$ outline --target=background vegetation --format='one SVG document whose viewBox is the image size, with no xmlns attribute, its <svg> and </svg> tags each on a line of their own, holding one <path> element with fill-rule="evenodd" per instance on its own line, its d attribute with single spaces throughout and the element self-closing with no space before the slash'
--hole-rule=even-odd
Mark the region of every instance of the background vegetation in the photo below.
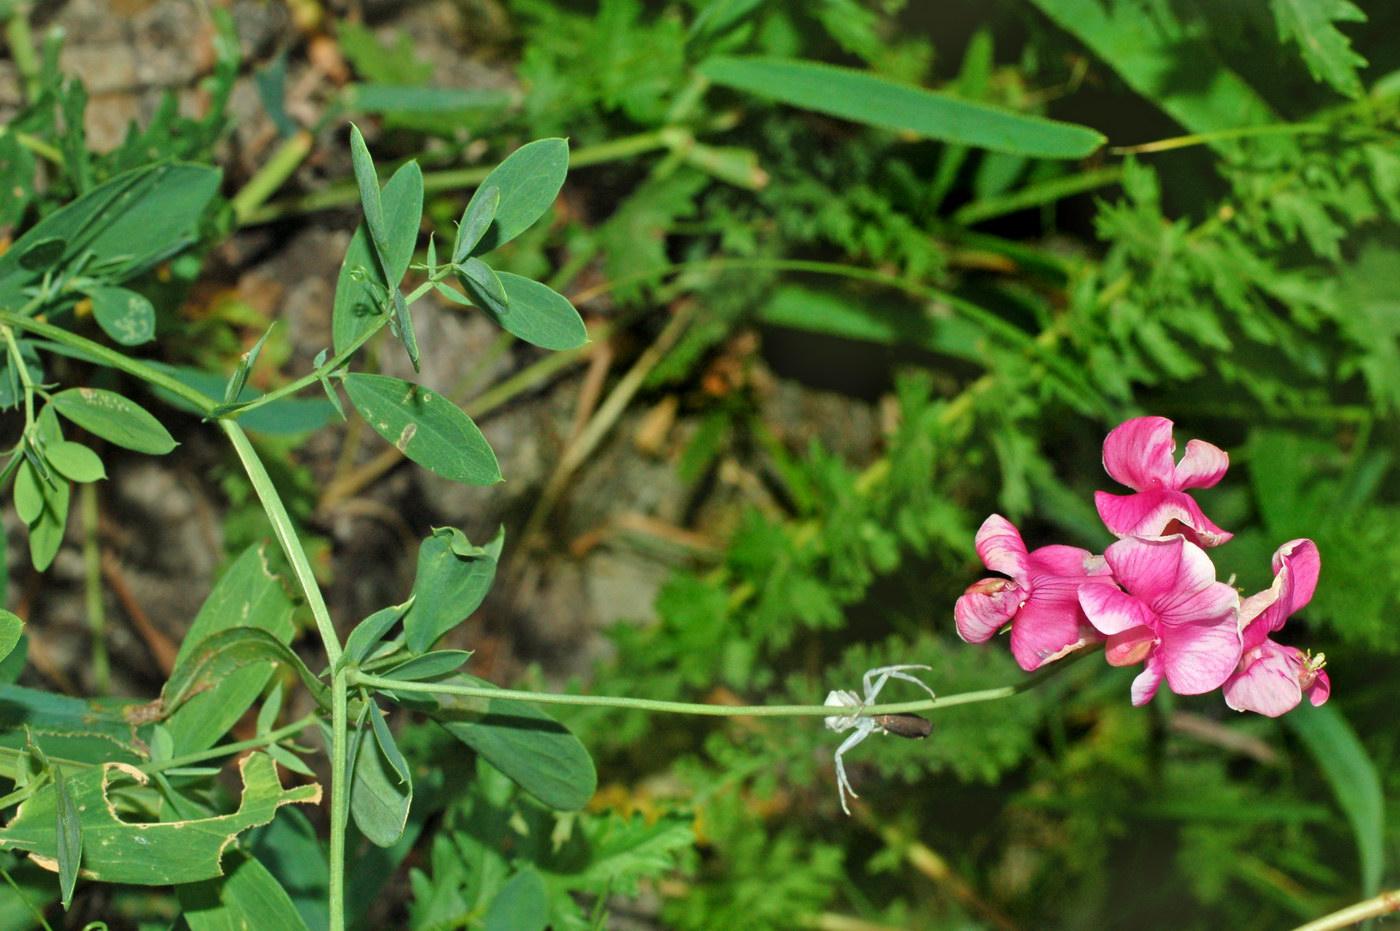
<svg viewBox="0 0 1400 931">
<path fill-rule="evenodd" d="M 212 57 L 195 116 L 173 104 L 145 117 L 110 151 L 85 144 L 83 70 L 65 68 L 43 11 L 6 3 L 10 59 L 24 92 L 0 136 L 0 227 L 12 239 L 71 198 L 123 170 L 169 157 L 224 166 L 222 195 L 194 242 L 132 285 L 153 300 L 160 326 L 150 359 L 225 375 L 270 322 L 247 301 L 211 301 L 211 284 L 314 228 L 353 228 L 345 120 L 364 126 L 378 160 L 420 159 L 439 243 L 490 166 L 532 138 L 568 136 L 572 173 L 554 213 L 502 251 L 501 269 L 541 277 L 573 299 L 590 323 L 590 347 L 547 357 L 504 341 L 464 350 L 448 386 L 474 371 L 513 377 L 494 395 L 470 380 L 455 393 L 477 417 L 555 404 L 568 428 L 517 455 L 544 459 L 515 486 L 505 514 L 508 570 L 463 647 L 502 654 L 477 675 L 574 691 L 720 703 L 809 703 L 886 663 L 924 663 L 939 694 L 1011 684 L 1023 676 L 1000 643 L 975 648 L 956 639 L 951 604 L 979 573 L 972 533 L 993 510 L 1016 520 L 1032 546 L 1061 541 L 1101 551 L 1110 540 L 1092 509 L 1103 433 L 1127 416 L 1155 413 L 1231 452 L 1228 480 L 1202 497 L 1213 520 L 1238 535 L 1216 558 L 1246 592 L 1265 587 L 1273 547 L 1299 535 L 1318 541 L 1323 579 L 1288 641 L 1327 654 L 1335 693 L 1326 709 L 1274 720 L 1234 714 L 1215 695 L 1128 706 L 1129 672 L 1086 661 L 1015 699 L 939 712 L 929 741 L 870 741 L 847 759 L 862 802 L 842 816 L 830 764 L 836 738 L 812 721 L 694 719 L 595 709 L 560 712 L 597 761 L 601 788 L 584 814 L 551 813 L 422 724 L 399 734 L 406 757 L 425 771 L 403 841 L 360 852 L 351 886 L 364 926 L 491 927 L 501 889 L 547 890 L 554 928 L 1284 928 L 1396 885 L 1399 718 L 1394 714 L 1400 506 L 1396 496 L 1400 337 L 1400 7 L 1376 1 L 1035 0 L 980 2 L 506 0 L 453 4 L 253 4 L 207 14 Z M 767 80 L 735 65 L 754 56 L 822 62 L 1097 131 L 1108 141 L 1071 154 L 976 144 L 940 127 L 890 127 L 875 113 L 843 113 L 830 91 L 805 99 L 792 72 Z M 365 577 L 334 533 L 338 507 L 396 464 L 361 451 L 354 418 L 333 443 L 302 441 L 330 410 L 311 400 L 258 437 L 331 586 L 347 589 L 342 627 L 406 591 Z M 607 628 L 549 630 L 545 576 L 598 573 L 597 546 L 665 572 L 658 591 L 625 590 Z M 311 928 L 326 925 L 317 818 L 286 811 L 246 846 L 285 887 Z M 170 927 L 175 894 L 80 887 L 75 913 L 123 927 Z M 207 482 L 228 555 L 266 535 L 245 484 L 215 462 Z M 58 898 L 54 878 L 14 857 L 0 899 L 4 927 L 32 926 L 26 905 Z M 255 377 L 266 388 L 300 375 L 315 347 L 291 319 L 274 331 Z M 417 539 L 444 520 L 443 507 L 393 479 L 380 501 Z M 72 656 L 65 682 L 87 696 L 110 689 L 101 635 Z M 43 617 L 28 578 L 25 537 L 11 535 L 9 608 Z M 607 498 L 638 502 L 631 524 L 589 518 Z M 239 25 L 275 11 L 284 29 L 254 45 Z M 459 519 L 478 543 L 492 534 L 477 496 Z M 480 67 L 477 85 L 441 80 L 446 60 Z M 54 673 L 9 663 L 9 680 L 54 686 Z M 70 545 L 104 545 L 73 518 Z M 118 660 L 111 674 L 135 690 L 144 679 Z M 435 42 L 418 42 L 423 22 L 442 24 Z M 646 514 L 650 486 L 670 495 Z M 318 93 L 296 90 L 319 68 Z"/>
</svg>

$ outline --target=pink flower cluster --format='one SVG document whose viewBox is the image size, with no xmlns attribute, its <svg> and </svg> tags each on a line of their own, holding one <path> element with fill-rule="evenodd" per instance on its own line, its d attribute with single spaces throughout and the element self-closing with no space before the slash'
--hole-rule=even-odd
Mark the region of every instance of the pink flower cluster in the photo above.
<svg viewBox="0 0 1400 931">
<path fill-rule="evenodd" d="M 1320 706 L 1331 692 L 1323 654 L 1315 657 L 1269 638 L 1313 596 L 1320 570 L 1320 556 L 1312 540 L 1296 539 L 1283 544 L 1273 555 L 1274 582 L 1267 590 L 1243 599 L 1233 586 L 1216 580 L 1215 568 L 1205 550 L 1232 538 L 1208 519 L 1186 490 L 1215 486 L 1228 468 L 1228 454 L 1207 442 L 1191 439 L 1180 462 L 1175 462 L 1171 421 L 1157 416 L 1130 419 L 1108 433 L 1102 458 L 1108 474 L 1134 491 L 1126 496 L 1096 492 L 1097 512 L 1118 540 L 1100 556 L 1072 546 L 1052 545 L 1028 551 L 1018 530 L 1000 514 L 988 517 L 976 535 L 976 551 L 987 568 L 1006 577 L 984 579 L 970 586 L 954 607 L 958 632 L 966 642 L 983 643 L 1009 623 L 1011 652 L 1024 670 L 1031 671 L 1094 641 L 1105 641 L 1105 658 L 1115 667 L 1144 663 L 1130 690 L 1134 706 L 1150 701 L 1163 681 L 1177 694 L 1201 694 L 1221 687 L 1228 706 L 1276 717 L 1297 706 L 1304 695 Z"/>
</svg>

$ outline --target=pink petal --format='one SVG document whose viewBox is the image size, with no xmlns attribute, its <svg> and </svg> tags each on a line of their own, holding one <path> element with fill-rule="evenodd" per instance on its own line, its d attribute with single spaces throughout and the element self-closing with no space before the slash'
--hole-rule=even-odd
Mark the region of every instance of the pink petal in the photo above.
<svg viewBox="0 0 1400 931">
<path fill-rule="evenodd" d="M 1174 488 L 1180 490 L 1191 488 L 1209 488 L 1218 483 L 1228 468 L 1228 454 L 1212 444 L 1198 439 L 1193 439 L 1187 443 L 1185 454 L 1175 470 Z"/>
<path fill-rule="evenodd" d="M 1242 642 L 1237 620 L 1237 595 L 1225 583 L 1216 583 L 1212 588 L 1225 589 L 1225 596 L 1213 599 L 1225 609 L 1216 615 L 1199 615 L 1187 621 L 1164 618 L 1159 634 L 1161 642 L 1159 652 L 1163 659 L 1166 677 L 1173 692 L 1184 695 L 1199 694 L 1218 688 L 1234 671 L 1242 654 Z"/>
<path fill-rule="evenodd" d="M 1102 633 L 1111 635 L 1138 627 L 1145 627 L 1155 630 L 1158 620 L 1139 599 L 1111 587 L 1103 585 L 1083 585 L 1078 592 L 1078 600 L 1088 619 L 1094 627 Z"/>
<path fill-rule="evenodd" d="M 1028 553 L 1019 531 L 1004 517 L 994 514 L 986 519 L 976 534 L 976 552 L 988 569 L 1007 575 L 1024 585 L 1029 582 L 1030 571 Z"/>
<path fill-rule="evenodd" d="M 1128 420 L 1113 429 L 1106 437 L 1103 449 L 1103 463 L 1108 474 L 1122 484 L 1139 491 L 1175 487 L 1175 468 L 1173 457 L 1175 443 L 1172 437 L 1172 421 L 1159 417 L 1141 417 Z"/>
<path fill-rule="evenodd" d="M 1241 621 L 1244 626 L 1247 649 L 1255 648 L 1270 633 L 1281 629 L 1289 616 L 1306 605 L 1314 594 L 1320 571 L 1320 555 L 1313 541 L 1306 539 L 1295 539 L 1282 545 L 1273 555 L 1272 564 L 1276 574 L 1272 587 L 1245 600 L 1241 607 Z"/>
<path fill-rule="evenodd" d="M 1276 718 L 1297 706 L 1303 695 L 1299 685 L 1299 674 L 1302 663 L 1300 652 L 1296 648 L 1282 647 L 1272 641 L 1265 641 L 1264 645 L 1250 653 L 1243 662 L 1241 670 L 1228 678 L 1222 688 L 1227 705 L 1238 711 L 1252 711 Z"/>
<path fill-rule="evenodd" d="M 1216 526 L 1204 514 L 1194 500 L 1183 492 L 1166 489 L 1160 489 L 1122 496 L 1100 491 L 1095 493 L 1095 502 L 1100 516 L 1109 530 L 1117 536 L 1161 536 L 1181 530 L 1202 546 L 1215 546 L 1227 541 L 1234 535 Z M 1173 528 L 1173 522 L 1179 524 L 1182 528 Z"/>
<path fill-rule="evenodd" d="M 1318 671 L 1313 683 L 1304 690 L 1312 705 L 1319 706 L 1325 703 L 1330 696 L 1330 678 L 1326 672 Z"/>
<path fill-rule="evenodd" d="M 1031 573 L 1037 577 L 1041 575 L 1063 577 L 1108 576 L 1111 571 L 1103 559 L 1081 548 L 1063 545 L 1047 545 L 1029 553 L 1029 565 Z"/>
<path fill-rule="evenodd" d="M 1142 706 L 1154 697 L 1163 677 L 1163 667 L 1160 653 L 1153 653 L 1147 657 L 1145 668 L 1134 680 L 1131 687 L 1131 703 L 1135 706 Z"/>
<path fill-rule="evenodd" d="M 1135 597 L 1154 607 L 1160 599 L 1178 590 L 1183 563 L 1183 552 L 1188 545 L 1180 534 L 1161 538 L 1128 537 L 1108 546 L 1104 556 L 1119 584 Z"/>
<path fill-rule="evenodd" d="M 1010 580 L 994 578 L 982 580 L 970 586 L 955 604 L 954 612 L 957 630 L 961 639 L 971 643 L 981 643 L 989 639 L 1008 622 L 1018 609 L 1026 594 L 1025 590 Z"/>
<path fill-rule="evenodd" d="M 1097 638 L 1097 632 L 1085 622 L 1076 593 L 1083 582 L 1077 578 L 1049 578 L 1040 582 L 1015 616 L 1011 636 L 1011 650 L 1019 665 L 1026 671 L 1031 671 L 1072 651 Z"/>
<path fill-rule="evenodd" d="M 1105 658 L 1110 665 L 1117 667 L 1132 665 L 1147 659 L 1157 645 L 1158 641 L 1155 631 L 1146 626 L 1139 625 L 1109 636 L 1105 646 Z"/>
<path fill-rule="evenodd" d="M 1238 626 L 1239 594 L 1233 587 L 1215 581 L 1215 567 L 1206 552 L 1192 543 L 1183 543 L 1175 588 L 1168 592 L 1162 592 L 1149 602 L 1149 606 L 1167 623 L 1181 623 L 1207 618 L 1215 618 L 1226 615 Z"/>
</svg>

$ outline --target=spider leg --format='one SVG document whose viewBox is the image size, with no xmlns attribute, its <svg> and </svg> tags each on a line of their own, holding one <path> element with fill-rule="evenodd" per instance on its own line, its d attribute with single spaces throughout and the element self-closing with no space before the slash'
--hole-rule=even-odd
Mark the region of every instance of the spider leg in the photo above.
<svg viewBox="0 0 1400 931">
<path fill-rule="evenodd" d="M 844 766 L 843 755 L 866 739 L 874 729 L 874 720 L 869 718 L 859 718 L 855 726 L 855 732 L 845 739 L 835 753 L 835 767 L 837 775 L 838 792 L 843 810 L 849 817 L 850 813 L 846 798 L 847 792 L 853 798 L 860 798 L 851 785 Z"/>
<path fill-rule="evenodd" d="M 863 679 L 864 699 L 862 706 L 873 704 L 880 691 L 891 677 L 916 684 L 928 692 L 930 696 L 936 698 L 936 694 L 925 682 L 903 671 L 913 669 L 931 670 L 931 666 L 914 664 L 906 664 L 878 668 L 867 671 Z M 879 676 L 872 682 L 871 678 Z"/>
</svg>

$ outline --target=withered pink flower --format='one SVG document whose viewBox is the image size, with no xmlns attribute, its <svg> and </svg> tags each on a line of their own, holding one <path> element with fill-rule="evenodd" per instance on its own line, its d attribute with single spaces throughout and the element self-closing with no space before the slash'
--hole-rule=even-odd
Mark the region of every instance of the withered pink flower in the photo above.
<svg viewBox="0 0 1400 931">
<path fill-rule="evenodd" d="M 1187 443 L 1185 454 L 1179 463 L 1174 461 L 1175 443 L 1172 434 L 1173 422 L 1165 418 L 1152 416 L 1131 419 L 1114 428 L 1105 439 L 1102 459 L 1109 476 L 1136 491 L 1131 495 L 1116 495 L 1100 491 L 1095 494 L 1096 508 L 1110 531 L 1118 536 L 1164 536 L 1181 533 L 1191 542 L 1207 547 L 1222 544 L 1234 536 L 1211 523 L 1185 489 L 1214 487 L 1228 468 L 1228 454 L 1210 443 L 1195 439 Z"/>
<path fill-rule="evenodd" d="M 1012 654 L 1027 672 L 1100 638 L 1087 620 L 1077 601 L 1080 585 L 1113 585 L 1103 558 L 1076 547 L 1052 545 L 1028 552 L 1019 532 L 1006 518 L 994 514 L 985 520 L 976 537 L 976 551 L 987 568 L 1010 578 L 987 578 L 971 585 L 956 603 L 954 611 L 958 633 L 966 642 L 983 643 L 1010 621 Z"/>
</svg>

